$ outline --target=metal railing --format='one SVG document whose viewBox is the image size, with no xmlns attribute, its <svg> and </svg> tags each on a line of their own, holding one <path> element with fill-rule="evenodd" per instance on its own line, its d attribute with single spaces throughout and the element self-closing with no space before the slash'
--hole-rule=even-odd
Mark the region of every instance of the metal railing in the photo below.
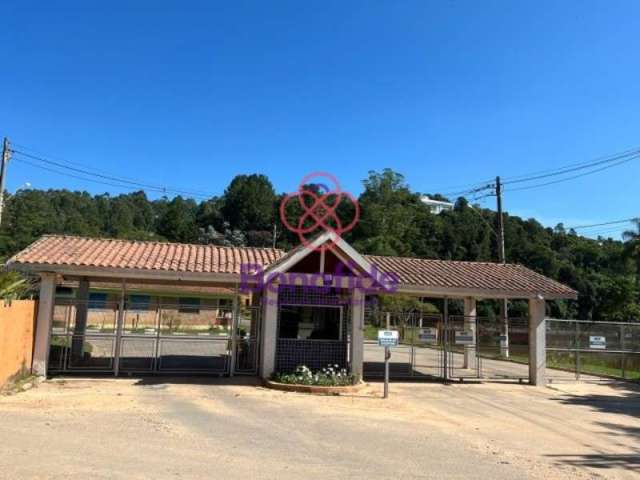
<svg viewBox="0 0 640 480">
<path fill-rule="evenodd" d="M 72 299 L 61 299 L 56 302 L 50 336 L 49 369 L 52 373 L 81 371 L 112 372 L 116 375 L 121 372 L 158 373 L 257 374 L 260 324 L 260 307 L 234 307 L 211 305 L 188 306 L 159 301 L 153 303 L 139 304 L 127 302 L 83 302 Z"/>
<path fill-rule="evenodd" d="M 573 373 L 576 380 L 595 380 L 610 378 L 630 380 L 640 380 L 640 323 L 630 322 L 610 322 L 558 319 L 546 319 L 547 331 L 546 342 L 548 377 L 553 380 L 559 376 L 553 370 Z"/>
</svg>

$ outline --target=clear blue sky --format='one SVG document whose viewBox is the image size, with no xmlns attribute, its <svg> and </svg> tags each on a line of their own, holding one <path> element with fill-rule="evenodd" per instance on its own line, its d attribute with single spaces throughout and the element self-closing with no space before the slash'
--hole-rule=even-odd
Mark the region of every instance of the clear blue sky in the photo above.
<svg viewBox="0 0 640 480">
<path fill-rule="evenodd" d="M 424 192 L 443 191 L 500 174 L 506 177 L 588 160 L 640 145 L 640 1 L 387 1 L 169 2 L 103 2 L 103 8 L 85 7 L 81 1 L 54 8 L 46 2 L 4 2 L 0 38 L 2 60 L 0 134 L 50 156 L 157 183 L 220 194 L 236 173 L 267 173 L 279 191 L 292 191 L 301 177 L 313 170 L 327 170 L 340 178 L 344 187 L 357 194 L 368 171 L 390 167 L 404 174 L 413 189 Z M 640 215 L 640 159 L 589 177 L 549 187 L 505 194 L 506 210 L 552 225 L 562 220 L 568 226 Z M 36 188 L 65 188 L 117 193 L 123 191 L 43 171 L 17 161 L 10 164 L 8 187 L 11 192 L 28 182 Z"/>
</svg>

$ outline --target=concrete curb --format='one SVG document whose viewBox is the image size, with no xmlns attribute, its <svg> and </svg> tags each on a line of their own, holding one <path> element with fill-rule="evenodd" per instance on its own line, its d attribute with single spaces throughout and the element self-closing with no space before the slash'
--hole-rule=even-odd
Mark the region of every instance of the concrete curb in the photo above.
<svg viewBox="0 0 640 480">
<path fill-rule="evenodd" d="M 265 380 L 264 383 L 266 387 L 278 390 L 290 392 L 304 393 L 316 395 L 332 395 L 351 394 L 356 393 L 366 386 L 362 381 L 355 385 L 341 386 L 325 386 L 307 385 L 287 384 L 276 382 L 269 380 Z"/>
</svg>

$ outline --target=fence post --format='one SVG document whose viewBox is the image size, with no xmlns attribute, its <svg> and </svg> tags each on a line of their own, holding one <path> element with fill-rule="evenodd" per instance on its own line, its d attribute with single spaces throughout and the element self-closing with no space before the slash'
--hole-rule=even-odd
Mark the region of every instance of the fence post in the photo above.
<svg viewBox="0 0 640 480">
<path fill-rule="evenodd" d="M 625 334 L 624 329 L 625 331 L 625 325 L 621 325 L 620 328 L 620 344 L 622 352 L 622 366 L 621 364 L 622 376 L 623 380 L 626 379 L 626 355 Z"/>
<path fill-rule="evenodd" d="M 122 334 L 124 325 L 125 313 L 126 280 L 122 280 L 121 291 L 121 295 L 119 303 L 116 327 L 116 331 L 115 342 L 116 342 L 114 356 L 114 376 L 118 377 L 119 373 L 119 368 L 121 349 Z"/>
<path fill-rule="evenodd" d="M 575 332 L 576 337 L 575 340 L 575 360 L 576 376 L 576 380 L 580 380 L 581 367 L 580 350 L 580 325 L 578 321 L 574 324 L 576 325 Z"/>
<path fill-rule="evenodd" d="M 443 335 L 443 380 L 447 383 L 449 375 L 448 368 L 448 343 L 449 339 L 448 318 L 448 298 L 444 296 L 444 304 L 443 308 L 444 312 L 443 318 L 444 322 Z"/>
<path fill-rule="evenodd" d="M 231 331 L 231 343 L 229 363 L 229 376 L 232 377 L 234 376 L 236 364 L 237 344 L 237 332 L 239 324 L 239 311 L 240 307 L 239 296 L 239 290 L 237 284 L 236 286 L 233 299 L 232 308 Z"/>
</svg>

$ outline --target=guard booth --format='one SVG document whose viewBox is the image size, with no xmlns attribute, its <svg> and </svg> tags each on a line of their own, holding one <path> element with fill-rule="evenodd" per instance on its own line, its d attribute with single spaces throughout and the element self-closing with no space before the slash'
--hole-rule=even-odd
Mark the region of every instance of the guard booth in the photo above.
<svg viewBox="0 0 640 480">
<path fill-rule="evenodd" d="M 10 259 L 7 267 L 38 275 L 41 280 L 33 370 L 38 375 L 74 372 L 100 372 L 114 374 L 201 374 L 224 375 L 249 374 L 269 378 L 275 373 L 289 371 L 302 364 L 315 368 L 335 363 L 359 377 L 376 375 L 378 352 L 370 345 L 372 330 L 387 322 L 400 330 L 400 343 L 392 352 L 392 372 L 396 378 L 483 378 L 493 365 L 489 354 L 499 345 L 499 329 L 475 314 L 478 299 L 525 299 L 529 305 L 528 319 L 511 319 L 512 341 L 517 331 L 529 365 L 510 362 L 518 375 L 537 385 L 545 383 L 545 300 L 576 298 L 576 291 L 519 265 L 362 255 L 333 232 L 327 232 L 287 253 L 278 249 L 192 245 L 47 235 Z M 441 315 L 403 318 L 371 317 L 365 312 L 378 295 L 399 295 L 463 301 L 465 314 L 455 317 L 444 311 Z M 96 298 L 97 285 L 107 283 L 113 287 L 111 296 Z M 75 285 L 71 295 L 61 299 L 59 288 L 71 282 Z"/>
</svg>

